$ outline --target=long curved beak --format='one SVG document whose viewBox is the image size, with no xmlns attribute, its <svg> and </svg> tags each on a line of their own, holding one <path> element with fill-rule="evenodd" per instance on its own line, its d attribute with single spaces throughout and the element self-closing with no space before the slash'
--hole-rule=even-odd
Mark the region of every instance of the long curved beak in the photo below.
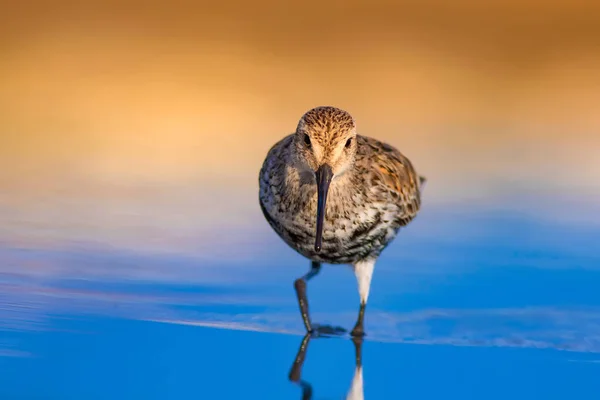
<svg viewBox="0 0 600 400">
<path fill-rule="evenodd" d="M 322 240 L 323 226 L 326 209 L 326 201 L 329 188 L 333 175 L 332 168 L 326 164 L 322 164 L 316 172 L 316 178 L 318 195 L 317 214 L 317 225 L 316 232 L 315 251 L 320 252 L 322 245 Z"/>
</svg>

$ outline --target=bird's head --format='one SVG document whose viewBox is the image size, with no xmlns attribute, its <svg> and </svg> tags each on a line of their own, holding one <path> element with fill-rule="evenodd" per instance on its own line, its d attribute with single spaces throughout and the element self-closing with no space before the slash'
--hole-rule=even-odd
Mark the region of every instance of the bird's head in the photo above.
<svg viewBox="0 0 600 400">
<path fill-rule="evenodd" d="M 317 226 L 315 250 L 320 252 L 322 239 L 323 222 L 325 214 L 327 194 L 332 179 L 341 176 L 352 168 L 357 149 L 356 136 L 356 126 L 353 118 L 348 112 L 334 107 L 325 106 L 314 108 L 306 112 L 300 119 L 294 136 L 293 161 L 297 168 L 302 172 L 308 172 L 314 175 L 316 181 L 318 194 L 317 219 Z"/>
</svg>

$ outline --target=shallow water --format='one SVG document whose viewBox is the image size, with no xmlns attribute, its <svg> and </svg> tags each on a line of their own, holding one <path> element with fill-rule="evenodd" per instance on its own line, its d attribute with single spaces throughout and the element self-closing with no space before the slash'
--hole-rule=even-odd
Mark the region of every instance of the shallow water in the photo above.
<svg viewBox="0 0 600 400">
<path fill-rule="evenodd" d="M 0 22 L 0 399 L 301 399 L 341 399 L 351 393 L 353 399 L 591 399 L 600 398 L 600 249 L 600 134 L 599 1 L 385 2 L 286 2 L 261 0 L 240 2 L 118 2 L 2 2 Z M 367 312 L 361 367 L 357 368 L 354 344 L 348 336 L 312 339 L 301 370 L 295 361 L 304 334 L 292 282 L 307 271 L 308 262 L 288 248 L 265 223 L 257 202 L 257 173 L 270 146 L 295 129 L 302 112 L 326 104 L 342 107 L 355 116 L 359 133 L 382 140 L 403 152 L 427 179 L 422 212 L 384 253 L 376 265 Z M 352 328 L 359 304 L 355 278 L 347 267 L 325 265 L 320 275 L 307 285 L 313 321 Z"/>
<path fill-rule="evenodd" d="M 592 219 L 569 221 L 527 205 L 516 211 L 487 205 L 474 209 L 436 205 L 426 208 L 384 253 L 376 267 L 366 318 L 367 337 L 362 346 L 362 367 L 356 368 L 354 344 L 348 336 L 311 339 L 298 383 L 290 382 L 289 375 L 304 334 L 293 291 L 292 281 L 306 271 L 308 263 L 284 245 L 259 218 L 238 231 L 218 231 L 194 252 L 172 245 L 172 251 L 152 251 L 125 241 L 104 244 L 64 239 L 72 231 L 48 228 L 36 237 L 33 227 L 26 228 L 39 240 L 30 241 L 3 233 L 0 260 L 0 399 L 208 398 L 299 399 L 311 392 L 314 399 L 353 398 L 422 398 L 561 399 L 596 398 L 600 393 L 596 378 L 600 372 L 600 252 L 595 248 L 600 228 Z M 355 279 L 348 267 L 325 265 L 321 273 L 308 284 L 313 321 L 351 328 L 359 305 Z"/>
</svg>

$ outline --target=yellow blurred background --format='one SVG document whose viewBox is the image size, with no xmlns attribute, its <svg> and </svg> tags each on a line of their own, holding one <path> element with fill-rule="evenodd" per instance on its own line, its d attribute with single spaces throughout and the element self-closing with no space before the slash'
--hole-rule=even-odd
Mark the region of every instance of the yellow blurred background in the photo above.
<svg viewBox="0 0 600 400">
<path fill-rule="evenodd" d="M 0 238 L 54 234 L 64 228 L 68 237 L 121 241 L 153 225 L 160 236 L 170 227 L 180 241 L 190 229 L 203 229 L 212 224 L 252 224 L 261 219 L 257 201 L 257 174 L 267 150 L 277 140 L 292 131 L 303 112 L 317 105 L 336 105 L 354 114 L 360 133 L 386 140 L 410 157 L 420 172 L 429 178 L 426 201 L 435 204 L 505 198 L 516 204 L 524 193 L 538 195 L 550 202 L 555 195 L 598 201 L 600 192 L 600 2 L 588 1 L 493 0 L 489 1 L 286 1 L 263 0 L 207 2 L 100 2 L 28 1 L 3 5 L 0 22 L 0 205 L 4 221 Z"/>
</svg>

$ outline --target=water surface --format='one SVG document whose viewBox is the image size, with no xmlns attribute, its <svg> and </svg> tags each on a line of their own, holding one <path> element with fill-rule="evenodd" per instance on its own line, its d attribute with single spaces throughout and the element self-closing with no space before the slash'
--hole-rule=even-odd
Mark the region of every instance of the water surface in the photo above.
<svg viewBox="0 0 600 400">
<path fill-rule="evenodd" d="M 308 262 L 285 246 L 260 219 L 248 229 L 207 237 L 201 251 L 186 251 L 184 246 L 154 252 L 143 246 L 111 246 L 63 239 L 69 229 L 49 234 L 44 245 L 5 236 L 0 251 L 0 369 L 0 397 L 8 399 L 145 398 L 299 398 L 311 391 L 314 399 L 343 398 L 349 394 L 370 399 L 418 397 L 550 399 L 593 398 L 600 394 L 596 378 L 600 370 L 600 296 L 596 293 L 600 280 L 600 255 L 594 246 L 600 230 L 593 220 L 568 222 L 542 218 L 538 214 L 492 207 L 473 209 L 431 206 L 385 251 L 376 268 L 366 319 L 368 335 L 362 346 L 362 365 L 356 366 L 354 344 L 348 336 L 310 339 L 299 383 L 288 379 L 304 334 L 293 290 L 292 281 L 307 270 Z M 320 274 L 308 284 L 313 321 L 351 328 L 359 306 L 355 278 L 348 267 L 325 265 Z"/>
</svg>

